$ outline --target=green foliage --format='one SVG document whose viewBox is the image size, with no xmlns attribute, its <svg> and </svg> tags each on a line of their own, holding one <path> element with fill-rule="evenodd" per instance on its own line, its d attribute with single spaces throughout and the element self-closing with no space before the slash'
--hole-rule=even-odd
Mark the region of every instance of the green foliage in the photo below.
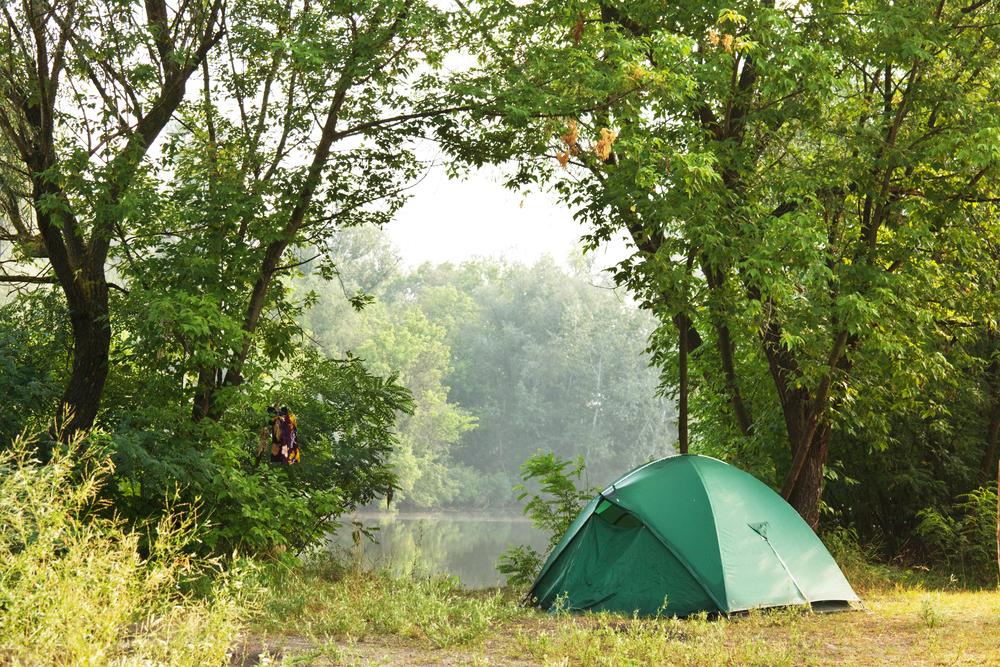
<svg viewBox="0 0 1000 667">
<path fill-rule="evenodd" d="M 541 485 L 540 493 L 530 493 L 524 485 L 514 488 L 522 491 L 519 500 L 531 496 L 522 513 L 531 518 L 533 525 L 550 535 L 548 552 L 553 548 L 580 512 L 600 489 L 599 487 L 577 488 L 586 469 L 583 456 L 579 456 L 575 464 L 552 453 L 544 454 L 540 450 L 522 465 L 522 479 L 526 482 L 533 481 Z"/>
<path fill-rule="evenodd" d="M 268 552 L 277 546 L 299 552 L 322 537 L 330 520 L 383 497 L 391 497 L 397 482 L 388 460 L 397 443 L 393 430 L 397 414 L 413 412 L 411 395 L 391 375 L 388 379 L 369 373 L 359 359 L 331 360 L 306 347 L 289 360 L 289 374 L 270 391 L 271 402 L 290 406 L 298 419 L 301 463 L 290 466 L 269 463 L 270 438 L 261 443 L 260 431 L 267 424 L 263 398 L 246 402 L 221 424 L 207 419 L 178 430 L 173 424 L 186 422 L 169 407 L 147 405 L 123 416 L 118 429 L 103 443 L 115 464 L 115 483 L 103 492 L 117 514 L 137 524 L 155 521 L 175 495 L 197 508 L 208 525 L 202 537 L 205 549 L 219 554 Z"/>
<path fill-rule="evenodd" d="M 937 564 L 946 567 L 966 585 L 993 587 L 997 580 L 997 495 L 993 488 L 981 487 L 969 493 L 958 496 L 952 505 L 942 510 L 928 508 L 917 514 L 922 520 L 915 530 L 932 549 L 932 557 Z"/>
<path fill-rule="evenodd" d="M 508 586 L 516 588 L 523 588 L 531 585 L 540 572 L 545 561 L 541 555 L 529 545 L 516 545 L 510 544 L 511 548 L 500 555 L 497 565 L 497 571 L 505 576 Z"/>
<path fill-rule="evenodd" d="M 47 432 L 48 421 L 54 413 L 65 375 L 65 366 L 69 353 L 68 319 L 55 294 L 48 290 L 40 290 L 0 307 L 0 395 L 4 396 L 4 415 L 0 423 L 0 450 L 9 446 L 19 435 Z"/>
<path fill-rule="evenodd" d="M 293 359 L 291 375 L 274 390 L 284 404 L 292 405 L 298 419 L 301 463 L 291 466 L 268 464 L 269 443 L 262 457 L 252 459 L 242 450 L 220 470 L 243 469 L 235 475 L 217 475 L 205 489 L 205 497 L 223 499 L 210 516 L 223 527 L 213 531 L 224 544 L 254 551 L 280 544 L 298 553 L 322 537 L 330 520 L 383 497 L 391 501 L 397 481 L 389 459 L 398 443 L 393 428 L 398 414 L 413 413 L 413 403 L 409 391 L 398 384 L 394 375 L 386 379 L 370 373 L 356 357 L 338 361 L 324 358 L 308 347 Z"/>
<path fill-rule="evenodd" d="M 407 274 L 389 271 L 394 251 L 387 239 L 368 230 L 345 230 L 330 246 L 345 291 L 368 283 L 380 300 L 355 314 L 338 299 L 325 298 L 301 318 L 304 328 L 329 351 L 353 351 L 377 373 L 400 372 L 400 381 L 414 392 L 415 414 L 398 420 L 400 446 L 391 459 L 401 487 L 394 497 L 402 507 L 506 505 L 515 502 L 516 469 L 540 446 L 566 457 L 585 455 L 595 477 L 608 480 L 654 455 L 668 454 L 672 434 L 670 401 L 654 395 L 659 378 L 643 351 L 652 319 L 599 283 L 582 257 L 571 258 L 576 269 L 562 269 L 545 257 L 533 266 L 482 258 L 459 266 L 426 264 Z M 294 283 L 296 292 L 339 293 L 340 286 L 321 284 L 313 273 Z"/>
<path fill-rule="evenodd" d="M 398 420 L 399 446 L 392 456 L 392 463 L 399 476 L 399 501 L 420 507 L 467 503 L 473 500 L 476 475 L 463 466 L 451 460 L 450 451 L 466 432 L 476 427 L 476 419 L 465 410 L 448 401 L 449 388 L 443 384 L 444 376 L 449 372 L 450 350 L 445 341 L 446 332 L 443 327 L 433 324 L 419 308 L 407 308 L 401 312 L 387 313 L 373 323 L 376 327 L 370 338 L 358 347 L 358 352 L 375 372 L 383 374 L 396 373 L 414 396 L 414 410 Z"/>
<path fill-rule="evenodd" d="M 466 164 L 517 162 L 507 184 L 513 189 L 550 186 L 591 230 L 588 241 L 594 247 L 623 232 L 635 249 L 615 275 L 663 324 L 651 341 L 654 362 L 665 370 L 665 393 L 672 393 L 679 370 L 677 325 L 689 331 L 693 442 L 749 469 L 780 489 L 811 522 L 818 519 L 827 455 L 845 465 L 848 478 L 862 478 L 868 441 L 850 438 L 850 462 L 839 458 L 837 438 L 865 421 L 912 409 L 907 419 L 938 420 L 961 403 L 953 394 L 914 396 L 955 363 L 973 373 L 993 362 L 993 349 L 966 365 L 973 346 L 953 350 L 965 338 L 983 338 L 996 327 L 996 200 L 1000 104 L 981 90 L 999 79 L 994 11 L 984 3 L 961 6 L 911 0 L 894 2 L 825 3 L 624 3 L 610 10 L 601 2 L 478 5 L 484 28 L 479 66 L 464 77 L 462 92 L 480 100 L 467 123 L 441 127 L 442 141 Z M 791 466 L 796 452 L 807 453 L 801 469 Z M 911 527 L 912 514 L 903 512 L 901 534 Z M 886 387 L 894 394 L 887 407 L 878 393 Z"/>
<path fill-rule="evenodd" d="M 49 418 L 70 419 L 66 434 L 100 425 L 89 446 L 113 458 L 115 483 L 103 488 L 106 510 L 138 526 L 153 526 L 175 497 L 200 509 L 213 528 L 204 535 L 205 550 L 258 552 L 280 544 L 297 551 L 322 534 L 322 524 L 332 516 L 388 495 L 397 487 L 387 459 L 397 443 L 391 429 L 397 417 L 413 414 L 413 406 L 393 367 L 374 377 L 355 358 L 336 363 L 299 350 L 302 333 L 296 318 L 318 297 L 294 292 L 288 283 L 317 248 L 317 273 L 331 278 L 336 269 L 321 257 L 330 238 L 346 228 L 389 222 L 405 201 L 404 187 L 420 170 L 413 149 L 429 118 L 443 112 L 438 73 L 421 67 L 455 45 L 450 13 L 423 2 L 287 4 L 248 2 L 227 9 L 217 0 L 195 7 L 101 2 L 45 9 L 27 3 L 13 4 L 3 17 L 6 52 L 0 75 L 25 85 L 0 89 L 0 235 L 19 248 L 3 262 L 19 267 L 25 283 L 55 280 L 64 303 L 46 320 L 25 318 L 0 332 L 0 387 L 25 404 L 22 414 L 3 424 L 5 438 L 25 424 L 47 432 Z M 256 447 L 266 404 L 288 403 L 302 423 L 304 463 L 288 470 L 268 465 Z M 371 303 L 366 283 L 340 301 L 359 309 Z M 62 383 L 63 400 L 52 406 L 52 383 Z M 201 86 L 186 85 L 197 72 Z M 63 351 L 50 341 L 60 335 Z"/>
<path fill-rule="evenodd" d="M 61 289 L 24 294 L 0 312 L 0 392 L 9 404 L 0 432 L 4 447 L 24 428 L 45 434 L 54 415 L 80 429 L 98 425 L 89 445 L 113 456 L 115 483 L 101 491 L 125 520 L 151 526 L 177 496 L 214 521 L 205 549 L 305 547 L 329 517 L 385 496 L 415 506 L 507 503 L 517 468 L 538 446 L 568 460 L 584 455 L 595 478 L 605 479 L 669 449 L 674 378 L 680 366 L 676 326 L 690 327 L 694 446 L 740 465 L 790 497 L 804 515 L 858 528 L 862 540 L 901 550 L 920 519 L 928 542 L 950 563 L 978 560 L 964 504 L 949 512 L 916 514 L 973 490 L 996 469 L 1000 390 L 995 314 L 1000 106 L 996 102 L 999 33 L 989 6 L 860 0 L 845 15 L 841 3 L 709 3 L 481 2 L 455 14 L 423 2 L 275 4 L 261 0 L 223 9 L 221 1 L 156 11 L 135 2 L 113 8 L 123 21 L 107 23 L 104 3 L 70 3 L 42 13 L 32 2 L 10 5 L 1 75 L 10 82 L 0 97 L 0 233 L 25 281 L 56 280 Z M 488 259 L 399 273 L 397 255 L 374 230 L 394 217 L 421 167 L 413 146 L 432 130 L 458 161 L 450 169 L 492 161 L 515 165 L 508 184 L 517 189 L 551 187 L 590 228 L 589 249 L 623 232 L 635 250 L 615 274 L 661 325 L 593 282 L 579 257 L 571 275 L 546 259 L 531 267 Z M 291 470 L 262 465 L 256 444 L 265 404 L 287 402 L 302 422 L 305 461 Z M 477 55 L 477 65 L 455 74 L 442 65 L 456 46 Z M 343 363 L 300 351 L 307 332 Z M 792 453 L 810 451 L 799 486 L 792 484 Z M 520 551 L 511 567 L 527 572 L 534 556 Z M 341 283 L 333 303 L 320 277 Z"/>
<path fill-rule="evenodd" d="M 296 406 L 301 446 L 311 459 L 289 469 L 296 472 L 310 493 L 331 487 L 337 489 L 348 512 L 384 497 L 391 498 L 399 481 L 391 470 L 390 458 L 399 445 L 395 427 L 400 416 L 412 415 L 416 407 L 410 389 L 403 386 L 394 372 L 385 377 L 373 372 L 360 359 L 350 356 L 341 360 L 324 358 L 314 349 L 306 348 L 300 352 L 292 366 L 294 372 L 276 391 L 283 401 Z"/>
<path fill-rule="evenodd" d="M 594 478 L 609 480 L 652 456 L 670 453 L 672 405 L 654 395 L 658 378 L 643 351 L 652 320 L 602 285 L 600 276 L 567 273 L 545 257 L 533 266 L 484 259 L 455 268 L 443 266 L 412 278 L 421 280 L 432 318 L 446 299 L 444 288 L 452 286 L 471 297 L 475 310 L 468 314 L 460 303 L 455 303 L 463 317 L 450 334 L 456 369 L 450 379 L 453 400 L 474 410 L 480 425 L 463 439 L 464 461 L 482 471 L 500 468 L 513 480 L 515 470 L 540 447 L 568 458 L 584 454 Z"/>
</svg>

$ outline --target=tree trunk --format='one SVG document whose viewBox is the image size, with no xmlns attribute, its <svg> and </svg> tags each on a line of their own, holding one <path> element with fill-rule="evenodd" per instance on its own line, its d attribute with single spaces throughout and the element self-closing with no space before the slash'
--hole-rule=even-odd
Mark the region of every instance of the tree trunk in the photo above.
<svg viewBox="0 0 1000 667">
<path fill-rule="evenodd" d="M 70 319 L 74 345 L 71 374 L 56 414 L 56 431 L 63 441 L 69 440 L 78 432 L 90 429 L 98 413 L 107 377 L 111 336 L 109 317 L 108 283 L 104 271 L 104 261 L 108 245 L 106 240 L 98 239 L 87 246 L 77 233 L 79 227 L 69 205 L 57 221 L 45 207 L 37 204 L 47 199 L 68 201 L 68 197 L 52 183 L 37 175 L 33 180 L 33 193 L 39 230 L 51 265 L 65 296 Z M 33 164 L 38 174 L 43 166 L 51 166 L 42 159 Z"/>
<path fill-rule="evenodd" d="M 822 495 L 824 484 L 823 469 L 827 458 L 831 432 L 830 424 L 825 419 L 817 429 L 796 482 L 788 499 L 789 503 L 815 532 L 818 528 L 819 522 L 819 502 Z"/>
<path fill-rule="evenodd" d="M 81 303 L 79 298 L 72 298 L 67 292 L 67 298 L 71 306 L 70 315 L 74 342 L 72 371 L 57 414 L 57 424 L 63 438 L 69 438 L 78 431 L 89 429 L 97 416 L 109 370 L 109 354 L 111 339 L 111 330 L 109 322 L 108 286 L 101 275 L 101 280 L 91 283 L 88 297 Z"/>
<path fill-rule="evenodd" d="M 994 360 L 986 368 L 986 379 L 989 390 L 991 408 L 991 418 L 986 437 L 986 445 L 981 465 L 981 480 L 985 484 L 994 466 L 993 460 L 996 452 L 998 437 L 1000 433 L 1000 391 L 998 391 L 998 374 L 1000 374 L 1000 365 Z"/>
<path fill-rule="evenodd" d="M 217 421 L 220 416 L 213 409 L 213 401 L 215 393 L 218 388 L 217 378 L 218 374 L 217 370 L 201 367 L 199 371 L 192 409 L 192 422 L 198 422 L 207 417 Z"/>
<path fill-rule="evenodd" d="M 688 453 L 688 344 L 688 318 L 682 314 L 678 316 L 679 342 L 679 392 L 678 441 L 679 453 L 684 455 Z"/>
</svg>

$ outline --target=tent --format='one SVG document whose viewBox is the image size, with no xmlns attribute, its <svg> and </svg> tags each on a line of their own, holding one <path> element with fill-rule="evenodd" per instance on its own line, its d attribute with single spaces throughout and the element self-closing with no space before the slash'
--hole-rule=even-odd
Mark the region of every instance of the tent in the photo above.
<svg viewBox="0 0 1000 667">
<path fill-rule="evenodd" d="M 556 604 L 565 609 L 682 616 L 701 611 L 732 612 L 765 607 L 812 604 L 814 609 L 849 608 L 858 598 L 826 548 L 795 510 L 763 483 L 739 469 L 707 456 L 684 454 L 648 463 L 622 476 L 594 498 L 575 519 L 548 558 L 529 593 L 544 609 Z"/>
</svg>

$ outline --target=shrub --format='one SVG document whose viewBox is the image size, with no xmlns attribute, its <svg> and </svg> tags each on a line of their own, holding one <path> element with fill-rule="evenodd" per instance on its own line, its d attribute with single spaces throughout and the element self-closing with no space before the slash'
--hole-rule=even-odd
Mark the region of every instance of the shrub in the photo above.
<svg viewBox="0 0 1000 667">
<path fill-rule="evenodd" d="M 523 491 L 517 500 L 522 500 L 531 495 L 531 499 L 522 512 L 530 517 L 535 527 L 549 533 L 549 544 L 544 555 L 538 554 L 532 547 L 523 545 L 506 550 L 500 557 L 497 570 L 506 576 L 509 586 L 525 586 L 530 584 L 538 574 L 547 556 L 552 550 L 577 516 L 599 489 L 595 487 L 581 489 L 577 487 L 586 469 L 583 456 L 579 457 L 575 465 L 567 472 L 572 464 L 551 452 L 544 456 L 540 450 L 521 466 L 522 478 L 525 482 L 536 480 L 541 484 L 541 494 L 531 494 L 521 485 L 513 489 Z"/>
<path fill-rule="evenodd" d="M 996 530 L 997 508 L 997 494 L 992 488 L 981 487 L 969 493 L 958 496 L 952 506 L 941 511 L 935 508 L 929 508 L 917 513 L 922 522 L 917 526 L 916 531 L 932 551 L 932 558 L 947 567 L 966 584 L 983 585 L 997 585 L 997 535 Z"/>
</svg>

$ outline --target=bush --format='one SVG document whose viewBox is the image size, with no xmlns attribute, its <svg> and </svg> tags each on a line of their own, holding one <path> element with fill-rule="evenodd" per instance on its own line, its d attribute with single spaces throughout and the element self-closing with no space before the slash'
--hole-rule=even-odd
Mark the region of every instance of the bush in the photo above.
<svg viewBox="0 0 1000 667">
<path fill-rule="evenodd" d="M 523 491 L 517 500 L 522 500 L 531 495 L 531 499 L 522 512 L 530 517 L 535 527 L 549 533 L 549 544 L 544 555 L 540 555 L 532 547 L 522 545 L 505 551 L 499 558 L 498 571 L 506 576 L 509 586 L 525 586 L 531 584 L 540 571 L 546 558 L 583 508 L 600 489 L 595 487 L 579 489 L 577 485 L 586 469 L 583 456 L 579 457 L 575 465 L 567 472 L 572 463 L 552 453 L 544 455 L 539 451 L 521 466 L 522 478 L 525 482 L 536 480 L 541 484 L 541 494 L 529 494 L 523 484 L 513 489 Z"/>
<path fill-rule="evenodd" d="M 931 557 L 938 563 L 947 566 L 964 584 L 996 586 L 997 582 L 997 494 L 992 488 L 981 487 L 969 493 L 958 496 L 952 506 L 941 511 L 935 508 L 929 508 L 917 513 L 922 522 L 917 526 L 916 531 L 932 551 Z"/>
<path fill-rule="evenodd" d="M 315 350 L 305 349 L 289 360 L 289 374 L 265 393 L 268 401 L 290 406 L 297 417 L 302 461 L 292 466 L 269 463 L 269 443 L 258 453 L 260 430 L 266 424 L 264 389 L 243 385 L 244 394 L 231 397 L 232 405 L 219 422 L 209 419 L 190 421 L 190 406 L 165 399 L 104 416 L 113 432 L 98 446 L 113 459 L 114 480 L 101 493 L 114 513 L 137 527 L 156 522 L 166 509 L 164 499 L 179 495 L 183 502 L 200 507 L 200 513 L 213 527 L 202 534 L 202 555 L 263 554 L 279 549 L 299 553 L 323 539 L 329 521 L 380 498 L 391 498 L 397 482 L 387 458 L 398 443 L 393 428 L 398 413 L 412 413 L 412 395 L 392 376 L 386 379 L 369 372 L 357 358 L 335 360 L 322 358 Z"/>
</svg>

